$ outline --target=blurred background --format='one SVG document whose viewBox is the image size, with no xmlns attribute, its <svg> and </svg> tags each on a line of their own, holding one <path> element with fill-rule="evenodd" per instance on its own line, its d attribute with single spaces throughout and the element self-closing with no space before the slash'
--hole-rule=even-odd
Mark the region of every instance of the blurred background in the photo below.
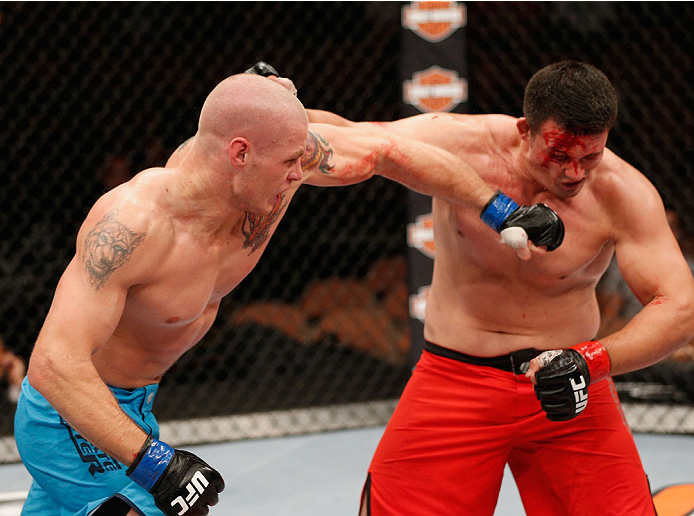
<svg viewBox="0 0 694 516">
<path fill-rule="evenodd" d="M 77 229 L 98 196 L 145 168 L 163 165 L 171 152 L 195 132 L 200 108 L 208 92 L 222 79 L 263 59 L 294 80 L 305 106 L 333 111 L 352 120 L 394 120 L 402 113 L 402 85 L 399 79 L 402 43 L 401 2 L 163 2 L 49 3 L 1 2 L 0 7 L 0 329 L 0 435 L 0 462 L 17 461 L 11 438 L 14 407 L 11 387 L 22 374 L 62 271 L 72 257 Z M 172 444 L 209 440 L 222 435 L 230 439 L 384 423 L 411 369 L 406 236 L 408 201 L 405 188 L 377 177 L 365 184 L 335 189 L 301 188 L 257 268 L 223 303 L 217 321 L 203 341 L 179 361 L 164 378 L 154 411 L 163 422 L 179 419 L 182 412 L 209 425 L 170 437 Z M 574 59 L 590 62 L 608 74 L 619 94 L 620 120 L 610 136 L 609 147 L 648 176 L 662 194 L 686 255 L 694 252 L 694 190 L 692 88 L 694 6 L 687 2 L 468 2 L 465 41 L 470 114 L 504 113 L 520 117 L 524 84 L 537 69 L 557 60 Z M 660 365 L 616 379 L 633 428 L 654 432 L 694 433 L 694 363 L 688 346 Z M 621 327 L 633 313 L 634 305 L 618 274 L 609 273 L 598 292 L 604 315 L 602 333 Z M 273 415 L 261 425 L 255 418 L 258 413 Z M 330 409 L 349 407 L 339 418 Z"/>
</svg>

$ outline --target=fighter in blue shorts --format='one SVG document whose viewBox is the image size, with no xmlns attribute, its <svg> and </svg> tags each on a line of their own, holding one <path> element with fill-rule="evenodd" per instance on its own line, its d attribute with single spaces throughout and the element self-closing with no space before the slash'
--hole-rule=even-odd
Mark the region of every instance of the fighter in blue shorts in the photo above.
<svg viewBox="0 0 694 516">
<path fill-rule="evenodd" d="M 102 196 L 91 209 L 76 238 L 76 252 L 58 284 L 54 300 L 34 348 L 18 409 L 16 431 L 20 454 L 35 479 L 23 515 L 190 516 L 206 515 L 224 487 L 221 475 L 200 458 L 157 440 L 157 426 L 150 412 L 154 391 L 163 374 L 210 329 L 222 299 L 254 268 L 300 184 L 336 186 L 360 182 L 378 173 L 425 193 L 481 210 L 495 194 L 470 167 L 450 153 L 394 135 L 374 136 L 373 131 L 309 123 L 304 108 L 293 93 L 290 81 L 242 73 L 223 80 L 208 96 L 201 111 L 197 133 L 174 153 L 165 167 L 146 170 Z M 516 207 L 498 216 L 500 232 L 507 226 L 521 226 L 531 218 L 538 233 L 537 213 L 553 214 L 547 207 Z M 557 216 L 547 218 L 557 226 Z"/>
<path fill-rule="evenodd" d="M 92 515 L 99 506 L 104 512 L 112 515 L 125 514 L 132 508 L 139 515 L 162 515 L 150 493 L 126 476 L 126 467 L 88 442 L 63 419 L 38 391 L 34 389 L 25 377 L 15 419 L 15 439 L 23 461 L 34 479 L 29 496 L 21 514 L 25 516 L 74 515 L 81 516 Z M 154 384 L 130 390 L 111 387 L 111 391 L 123 411 L 146 432 L 157 439 L 159 434 L 158 424 L 151 409 L 159 385 Z"/>
</svg>

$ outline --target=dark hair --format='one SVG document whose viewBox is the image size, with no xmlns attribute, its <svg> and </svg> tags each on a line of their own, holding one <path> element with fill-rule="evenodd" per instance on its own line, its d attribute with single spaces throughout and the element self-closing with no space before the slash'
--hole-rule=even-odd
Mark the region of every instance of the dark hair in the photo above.
<svg viewBox="0 0 694 516">
<path fill-rule="evenodd" d="M 562 61 L 545 67 L 534 74 L 526 86 L 523 105 L 523 111 L 531 130 L 535 133 L 545 121 L 551 119 L 565 129 L 577 134 L 598 134 L 612 128 L 616 122 L 618 107 L 617 97 L 614 88 L 605 74 L 593 66 L 575 61 Z"/>
</svg>

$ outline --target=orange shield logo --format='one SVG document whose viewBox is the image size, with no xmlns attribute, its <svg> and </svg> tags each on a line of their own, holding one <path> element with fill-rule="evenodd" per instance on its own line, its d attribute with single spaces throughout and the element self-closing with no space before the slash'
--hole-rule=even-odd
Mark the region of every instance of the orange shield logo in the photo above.
<svg viewBox="0 0 694 516">
<path fill-rule="evenodd" d="M 442 111 L 449 111 L 462 102 L 467 101 L 468 95 L 468 89 L 467 80 L 459 77 L 457 71 L 447 70 L 437 66 L 433 66 L 423 71 L 414 73 L 412 80 L 405 80 L 403 87 L 403 94 L 405 102 L 413 105 L 423 112 Z"/>
<path fill-rule="evenodd" d="M 408 6 L 404 6 L 402 10 L 402 27 L 412 30 L 422 38 L 431 42 L 440 42 L 452 34 L 458 28 L 466 25 L 466 11 L 464 6 L 452 1 L 427 1 L 423 2 L 413 2 Z"/>
<path fill-rule="evenodd" d="M 425 321 L 425 314 L 428 294 L 430 289 L 430 284 L 419 288 L 417 293 L 410 296 L 409 301 L 409 310 L 410 316 L 423 322 Z"/>
<path fill-rule="evenodd" d="M 407 241 L 409 246 L 417 249 L 430 258 L 434 259 L 434 243 L 433 220 L 432 212 L 417 217 L 414 223 L 407 224 Z"/>
</svg>

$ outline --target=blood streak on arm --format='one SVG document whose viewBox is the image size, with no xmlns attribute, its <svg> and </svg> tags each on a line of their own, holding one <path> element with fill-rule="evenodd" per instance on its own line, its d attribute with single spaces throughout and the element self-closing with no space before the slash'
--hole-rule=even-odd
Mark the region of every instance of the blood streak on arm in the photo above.
<svg viewBox="0 0 694 516">
<path fill-rule="evenodd" d="M 347 164 L 339 168 L 339 170 L 334 173 L 343 184 L 351 184 L 357 181 L 365 180 L 373 176 L 379 159 L 379 155 L 378 151 L 373 151 L 353 164 Z"/>
</svg>

